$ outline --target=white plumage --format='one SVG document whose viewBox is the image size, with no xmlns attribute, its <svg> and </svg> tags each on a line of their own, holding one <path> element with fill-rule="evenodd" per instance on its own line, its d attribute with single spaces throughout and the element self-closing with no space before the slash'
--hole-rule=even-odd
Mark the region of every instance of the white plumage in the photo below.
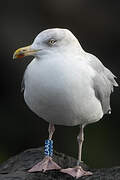
<svg viewBox="0 0 120 180">
<path fill-rule="evenodd" d="M 53 122 L 55 124 L 62 125 L 73 126 L 81 124 L 85 124 L 97 121 L 102 118 L 103 113 L 101 104 L 95 95 L 94 89 L 92 87 L 92 79 L 95 75 L 95 71 L 82 59 L 69 56 L 66 60 L 63 55 L 59 55 L 58 59 L 54 54 L 54 57 L 48 57 L 44 60 L 45 59 L 39 61 L 35 59 L 30 63 L 25 74 L 25 84 L 24 97 L 27 104 L 33 112 L 34 112 L 40 117 L 44 119 L 49 122 Z"/>
</svg>

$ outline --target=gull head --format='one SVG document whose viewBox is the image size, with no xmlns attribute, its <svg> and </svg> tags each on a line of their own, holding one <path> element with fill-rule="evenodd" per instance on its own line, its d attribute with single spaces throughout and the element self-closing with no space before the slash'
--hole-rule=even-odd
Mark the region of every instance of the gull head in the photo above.
<svg viewBox="0 0 120 180">
<path fill-rule="evenodd" d="M 34 40 L 32 44 L 32 45 L 17 49 L 14 53 L 13 55 L 13 59 L 20 58 L 27 56 L 31 56 L 31 55 L 37 58 L 37 57 L 39 58 L 42 56 L 47 54 L 48 55 L 56 53 L 56 54 L 74 51 L 78 51 L 82 48 L 81 47 L 77 39 L 73 34 L 72 32 L 67 29 L 58 28 L 54 28 L 52 29 L 48 29 L 41 32 L 40 32 Z"/>
</svg>

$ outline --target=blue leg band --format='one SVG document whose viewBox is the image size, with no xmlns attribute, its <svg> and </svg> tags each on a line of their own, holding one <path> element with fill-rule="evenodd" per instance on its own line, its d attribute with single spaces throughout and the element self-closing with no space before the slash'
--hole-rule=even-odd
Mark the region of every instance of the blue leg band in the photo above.
<svg viewBox="0 0 120 180">
<path fill-rule="evenodd" d="M 45 140 L 45 147 L 44 152 L 45 156 L 53 156 L 53 140 Z"/>
</svg>

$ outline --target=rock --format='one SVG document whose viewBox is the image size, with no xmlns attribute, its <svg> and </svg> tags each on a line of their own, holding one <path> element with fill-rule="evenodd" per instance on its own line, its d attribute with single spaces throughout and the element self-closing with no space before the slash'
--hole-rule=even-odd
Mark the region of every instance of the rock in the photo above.
<svg viewBox="0 0 120 180">
<path fill-rule="evenodd" d="M 29 169 L 34 165 L 43 159 L 44 155 L 44 148 L 42 147 L 43 148 L 29 149 L 27 150 L 13 157 L 12 157 L 5 162 L 0 165 L 0 180 L 69 180 L 67 179 L 71 180 L 76 179 L 66 174 L 64 174 L 60 172 L 57 170 L 48 171 L 44 173 L 43 172 L 29 173 L 28 170 Z M 107 168 L 97 169 L 89 169 L 85 164 L 81 164 L 81 165 L 84 169 L 89 170 L 94 174 L 90 176 L 85 176 L 78 179 L 82 180 L 120 180 L 120 167 Z M 53 160 L 54 159 L 62 168 L 72 167 L 76 165 L 77 160 L 73 158 L 62 153 L 54 152 Z"/>
</svg>

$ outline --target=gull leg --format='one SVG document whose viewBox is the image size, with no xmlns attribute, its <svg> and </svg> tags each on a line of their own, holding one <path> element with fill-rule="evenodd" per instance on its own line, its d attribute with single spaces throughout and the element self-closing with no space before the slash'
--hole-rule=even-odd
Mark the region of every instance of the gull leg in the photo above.
<svg viewBox="0 0 120 180">
<path fill-rule="evenodd" d="M 78 159 L 77 163 L 78 167 L 81 161 L 82 149 L 82 147 L 84 139 L 84 129 L 83 125 L 80 125 L 80 131 L 77 137 L 78 145 Z"/>
<path fill-rule="evenodd" d="M 52 137 L 54 133 L 55 129 L 54 125 L 51 123 L 50 122 L 48 130 L 49 134 L 49 139 L 45 141 L 45 157 L 42 161 L 38 163 L 29 170 L 28 172 L 32 172 L 41 171 L 45 172 L 46 170 L 61 169 L 61 167 L 55 163 L 52 159 L 53 151 L 53 144 Z"/>
<path fill-rule="evenodd" d="M 78 149 L 79 147 L 78 152 L 78 157 L 77 166 L 73 168 L 61 169 L 61 172 L 66 173 L 76 178 L 78 178 L 82 176 L 87 176 L 85 175 L 89 176 L 87 175 L 92 175 L 92 173 L 88 171 L 83 170 L 81 166 L 80 165 L 81 160 L 82 148 L 83 143 L 84 139 L 84 130 L 83 132 L 84 126 L 82 125 L 80 125 L 80 131 L 77 137 L 78 145 Z"/>
</svg>

